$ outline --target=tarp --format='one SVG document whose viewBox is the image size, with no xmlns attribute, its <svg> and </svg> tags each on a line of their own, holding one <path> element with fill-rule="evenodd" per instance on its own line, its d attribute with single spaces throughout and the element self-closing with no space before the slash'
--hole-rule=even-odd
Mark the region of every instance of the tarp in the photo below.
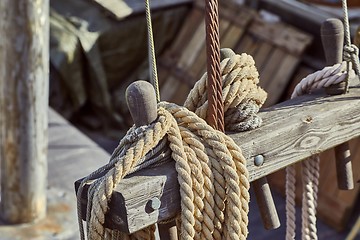
<svg viewBox="0 0 360 240">
<path fill-rule="evenodd" d="M 148 79 L 147 60 L 147 39 L 145 14 L 140 14 L 122 19 L 111 14 L 98 4 L 87 0 L 51 0 L 50 23 L 50 51 L 51 71 L 50 94 L 50 105 L 58 111 L 68 119 L 78 118 L 95 128 L 109 129 L 114 126 L 121 128 L 127 128 L 130 123 L 127 118 L 128 114 L 124 95 L 126 87 L 132 82 L 139 79 Z M 174 8 L 153 12 L 153 19 L 154 37 L 156 48 L 156 53 L 160 54 L 173 39 L 179 29 L 188 10 L 186 5 Z M 121 7 L 120 5 L 113 8 Z"/>
</svg>

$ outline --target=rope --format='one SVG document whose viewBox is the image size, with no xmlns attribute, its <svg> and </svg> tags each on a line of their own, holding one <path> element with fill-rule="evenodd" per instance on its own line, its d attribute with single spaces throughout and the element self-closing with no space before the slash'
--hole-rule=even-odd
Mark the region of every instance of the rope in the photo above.
<svg viewBox="0 0 360 240">
<path fill-rule="evenodd" d="M 359 50 L 357 46 L 353 44 L 351 44 L 350 32 L 350 28 L 348 14 L 347 2 L 346 0 L 342 0 L 343 17 L 345 38 L 344 54 L 343 55 L 344 59 L 348 62 L 352 61 L 351 62 L 356 73 L 360 78 L 360 73 L 359 54 Z"/>
<path fill-rule="evenodd" d="M 161 101 L 160 100 L 160 95 L 159 90 L 158 79 L 156 63 L 156 59 L 154 43 L 152 26 L 151 17 L 151 13 L 150 9 L 149 0 L 145 0 L 146 20 L 147 24 L 148 44 L 148 58 L 149 62 L 150 80 L 155 90 L 157 102 Z"/>
<path fill-rule="evenodd" d="M 295 97 L 309 93 L 315 90 L 330 86 L 330 85 L 337 84 L 346 80 L 347 74 L 347 64 L 344 60 L 344 62 L 323 68 L 322 70 L 317 71 L 314 73 L 309 75 L 300 81 L 300 82 L 295 88 L 290 98 L 295 98 Z M 354 78 L 355 74 L 354 71 L 350 67 L 349 76 Z"/>
<path fill-rule="evenodd" d="M 207 97 L 209 100 L 209 105 L 208 109 L 209 113 L 206 119 L 210 126 L 220 131 L 224 131 L 224 113 L 221 96 L 222 96 L 221 90 L 222 88 L 221 84 L 220 65 L 220 53 L 219 30 L 219 23 L 218 4 L 218 0 L 205 0 L 205 15 L 206 37 L 207 70 L 208 76 L 209 85 L 209 89 L 207 93 Z"/>
<path fill-rule="evenodd" d="M 107 173 L 102 177 L 94 180 L 88 192 L 87 233 L 88 239 L 153 239 L 153 226 L 140 231 L 128 236 L 117 232 L 112 232 L 104 228 L 105 216 L 113 190 L 123 177 L 128 174 L 139 165 L 147 163 L 146 156 L 157 146 L 161 149 L 159 142 L 165 137 L 169 143 L 172 158 L 174 159 L 180 187 L 181 205 L 180 227 L 181 231 L 180 237 L 184 240 L 197 239 L 246 239 L 248 232 L 247 228 L 248 222 L 249 185 L 246 161 L 242 154 L 240 149 L 231 138 L 209 126 L 201 117 L 206 116 L 208 102 L 206 98 L 207 84 L 207 76 L 205 73 L 191 91 L 185 105 L 190 108 L 195 108 L 194 112 L 184 107 L 164 102 L 158 104 L 158 120 L 147 126 L 139 128 L 132 127 L 121 141 L 111 157 L 109 164 L 89 175 L 82 184 L 91 179 L 100 172 Z M 221 63 L 223 90 L 222 98 L 225 109 L 232 110 L 238 107 L 246 111 L 239 110 L 239 115 L 243 115 L 245 120 L 257 113 L 253 110 L 249 111 L 248 108 L 257 109 L 263 104 L 266 98 L 266 93 L 256 84 L 260 81 L 252 57 L 244 54 L 224 59 Z M 78 213 L 81 217 L 81 208 Z M 249 123 L 250 128 L 255 128 Z M 84 234 L 80 234 L 84 240 Z M 239 123 L 235 121 L 235 125 Z"/>
<path fill-rule="evenodd" d="M 286 168 L 286 234 L 285 239 L 288 240 L 295 240 L 296 232 L 296 187 L 295 189 L 296 183 L 296 170 L 294 165 L 291 165 Z"/>
<path fill-rule="evenodd" d="M 318 191 L 319 167 L 320 156 L 316 155 L 306 160 L 302 161 L 303 193 L 302 204 L 303 205 L 302 212 L 302 239 L 317 239 L 316 222 L 317 193 Z M 344 62 L 323 68 L 323 69 L 309 75 L 300 81 L 294 90 L 291 96 L 292 99 L 299 96 L 310 93 L 316 90 L 335 84 L 346 81 L 347 76 L 354 78 L 355 74 L 351 67 L 349 72 L 347 72 L 348 67 L 347 62 Z M 296 220 L 295 198 L 296 174 L 295 166 L 291 165 L 286 168 L 286 220 L 287 218 L 286 240 L 295 240 Z"/>
</svg>

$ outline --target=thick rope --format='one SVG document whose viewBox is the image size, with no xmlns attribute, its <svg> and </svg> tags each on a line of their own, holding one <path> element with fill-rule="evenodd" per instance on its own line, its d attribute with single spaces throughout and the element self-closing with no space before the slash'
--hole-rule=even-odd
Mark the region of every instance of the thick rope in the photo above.
<svg viewBox="0 0 360 240">
<path fill-rule="evenodd" d="M 158 81 L 157 69 L 156 60 L 155 50 L 154 43 L 152 26 L 151 17 L 151 12 L 149 2 L 149 0 L 145 0 L 146 20 L 147 24 L 148 44 L 148 58 L 149 64 L 150 78 L 151 82 L 154 87 L 156 95 L 157 102 L 159 102 L 160 101 L 160 97 Z"/>
<path fill-rule="evenodd" d="M 181 205 L 181 215 L 179 220 L 181 231 L 180 237 L 185 240 L 196 239 L 246 239 L 248 232 L 247 228 L 248 222 L 249 183 L 245 159 L 242 155 L 240 148 L 227 136 L 223 133 L 215 130 L 206 123 L 200 116 L 206 116 L 208 100 L 203 97 L 207 89 L 206 74 L 195 85 L 186 102 L 188 107 L 195 108 L 194 112 L 184 107 L 180 107 L 174 104 L 162 102 L 158 106 L 158 119 L 150 125 L 139 128 L 131 128 L 115 150 L 108 165 L 95 172 L 107 173 L 93 182 L 88 193 L 87 233 L 88 239 L 153 239 L 153 230 L 147 228 L 129 236 L 116 232 L 110 232 L 104 228 L 105 215 L 108 210 L 108 206 L 113 190 L 123 177 L 135 169 L 138 165 L 145 164 L 147 154 L 159 144 L 160 140 L 166 137 L 174 159 L 180 187 Z M 221 64 L 223 87 L 222 101 L 227 110 L 239 107 L 245 111 L 238 110 L 238 115 L 243 116 L 242 120 L 247 120 L 251 116 L 248 125 L 248 129 L 256 128 L 249 123 L 255 118 L 256 110 L 265 102 L 266 94 L 258 85 L 258 75 L 252 58 L 245 54 L 233 56 L 224 60 Z M 95 178 L 93 173 L 85 179 Z M 233 120 L 235 125 L 240 123 Z"/>
<path fill-rule="evenodd" d="M 210 126 L 217 130 L 224 131 L 224 113 L 221 96 L 222 92 L 220 68 L 220 50 L 219 27 L 218 0 L 205 0 L 205 16 L 206 38 L 207 69 L 209 86 L 209 89 L 207 93 L 207 97 L 209 101 L 208 114 L 206 119 Z"/>
<path fill-rule="evenodd" d="M 347 76 L 346 67 L 346 61 L 335 65 L 326 67 L 321 70 L 317 71 L 314 73 L 309 75 L 300 81 L 295 88 L 290 98 L 294 98 L 305 94 L 310 93 L 315 90 L 331 86 L 329 85 L 337 84 L 346 80 L 346 74 Z M 354 76 L 354 71 L 350 71 L 349 75 Z"/>
<path fill-rule="evenodd" d="M 302 239 L 317 239 L 316 226 L 316 212 L 318 187 L 319 169 L 319 156 L 316 155 L 302 162 L 303 190 L 303 197 L 302 204 L 303 202 L 302 215 Z M 349 72 L 347 72 L 347 62 L 342 62 L 342 63 L 327 67 L 314 73 L 309 75 L 300 81 L 294 90 L 291 97 L 292 99 L 299 96 L 310 93 L 315 90 L 330 86 L 331 85 L 346 81 L 348 75 L 351 79 L 355 74 L 351 67 Z M 286 217 L 287 221 L 286 240 L 295 240 L 296 218 L 295 199 L 296 173 L 295 166 L 291 165 L 286 168 Z"/>
</svg>

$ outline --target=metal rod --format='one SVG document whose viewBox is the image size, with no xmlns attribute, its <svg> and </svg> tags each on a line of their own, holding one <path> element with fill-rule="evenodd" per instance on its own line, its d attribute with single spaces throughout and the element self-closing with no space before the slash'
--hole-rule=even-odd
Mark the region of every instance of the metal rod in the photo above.
<svg viewBox="0 0 360 240">
<path fill-rule="evenodd" d="M 218 0 L 205 0 L 205 14 L 206 36 L 207 69 L 208 87 L 207 93 L 208 99 L 208 107 L 206 120 L 209 125 L 218 130 L 224 132 L 224 116 L 222 98 L 222 82 L 220 70 L 220 53 L 219 30 Z"/>
</svg>

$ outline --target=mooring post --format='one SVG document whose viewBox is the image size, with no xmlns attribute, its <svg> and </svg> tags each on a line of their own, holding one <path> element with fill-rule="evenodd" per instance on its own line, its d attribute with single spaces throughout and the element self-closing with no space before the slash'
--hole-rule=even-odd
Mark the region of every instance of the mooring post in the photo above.
<svg viewBox="0 0 360 240">
<path fill-rule="evenodd" d="M 49 59 L 49 0 L 3 0 L 0 4 L 0 57 L 1 61 L 0 74 L 0 149 L 1 171 L 1 217 L 3 221 L 10 223 L 20 223 L 31 222 L 46 215 L 46 188 L 47 166 L 48 93 Z"/>
<path fill-rule="evenodd" d="M 343 23 L 338 19 L 332 18 L 326 20 L 321 27 L 321 34 L 326 60 L 327 65 L 332 65 L 342 62 L 344 39 L 344 32 Z M 335 147 L 336 166 L 338 187 L 343 190 L 349 190 L 354 188 L 352 168 L 351 155 L 348 141 Z M 346 92 L 346 85 L 344 81 L 342 83 L 330 86 L 326 89 L 327 93 L 331 95 L 342 94 Z"/>
<path fill-rule="evenodd" d="M 137 127 L 150 124 L 152 122 L 157 118 L 157 104 L 155 91 L 152 85 L 145 81 L 138 81 L 129 85 L 126 91 L 126 95 L 127 103 L 130 113 L 134 122 Z M 161 239 L 174 240 L 178 240 L 177 233 L 177 229 L 175 219 L 163 224 L 158 222 L 158 226 L 159 234 Z M 159 206 L 160 208 L 161 201 Z"/>
</svg>

